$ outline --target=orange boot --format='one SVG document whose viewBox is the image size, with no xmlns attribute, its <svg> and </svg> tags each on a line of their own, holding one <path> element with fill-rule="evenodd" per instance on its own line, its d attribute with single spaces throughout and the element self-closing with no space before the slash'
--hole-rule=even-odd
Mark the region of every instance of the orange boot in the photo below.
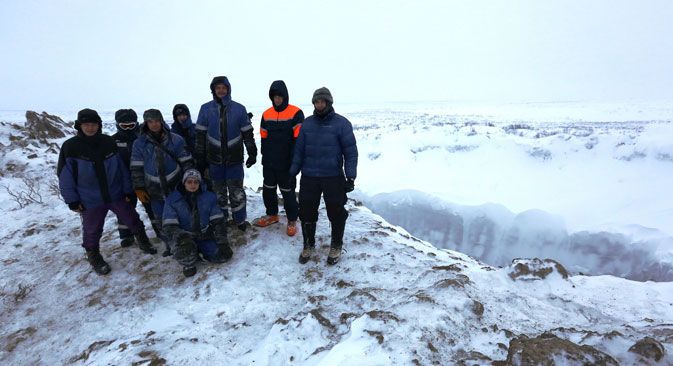
<svg viewBox="0 0 673 366">
<path fill-rule="evenodd" d="M 297 232 L 296 221 L 288 221 L 287 225 L 286 232 L 288 236 L 294 236 L 296 233 Z"/>
<path fill-rule="evenodd" d="M 260 227 L 265 227 L 279 222 L 279 219 L 277 215 L 272 215 L 274 216 L 268 215 L 266 215 L 253 221 L 253 225 Z"/>
</svg>

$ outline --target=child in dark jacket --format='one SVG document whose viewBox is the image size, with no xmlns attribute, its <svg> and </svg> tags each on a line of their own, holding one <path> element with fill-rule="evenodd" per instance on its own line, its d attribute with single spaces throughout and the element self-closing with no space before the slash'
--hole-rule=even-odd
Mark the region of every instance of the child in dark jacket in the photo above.
<svg viewBox="0 0 673 366">
<path fill-rule="evenodd" d="M 190 169 L 185 172 L 182 181 L 182 185 L 178 185 L 177 189 L 170 194 L 166 200 L 163 212 L 163 226 L 170 243 L 174 248 L 174 257 L 183 267 L 183 274 L 188 277 L 196 273 L 196 263 L 199 259 L 199 251 L 205 259 L 214 263 L 222 263 L 227 261 L 231 258 L 233 253 L 228 243 L 224 214 L 218 206 L 217 196 L 213 193 L 202 189 L 200 173 L 195 169 Z"/>
</svg>

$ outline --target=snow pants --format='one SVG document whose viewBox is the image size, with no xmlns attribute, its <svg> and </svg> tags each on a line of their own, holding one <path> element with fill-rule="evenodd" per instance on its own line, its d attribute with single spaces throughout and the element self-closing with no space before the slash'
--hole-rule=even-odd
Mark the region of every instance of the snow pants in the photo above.
<svg viewBox="0 0 673 366">
<path fill-rule="evenodd" d="M 273 216 L 278 215 L 278 205 L 277 186 L 279 187 L 284 200 L 284 206 L 287 216 L 287 221 L 296 221 L 298 214 L 298 205 L 294 186 L 290 186 L 290 175 L 288 169 L 274 169 L 271 167 L 263 166 L 263 198 L 266 209 L 266 214 Z"/>
<path fill-rule="evenodd" d="M 302 222 L 310 223 L 318 221 L 318 210 L 320 203 L 321 196 L 323 196 L 325 203 L 328 217 L 331 223 L 343 223 L 349 215 L 344 206 L 347 201 L 346 191 L 344 186 L 345 182 L 344 176 L 326 177 L 314 177 L 302 176 L 300 181 L 299 202 L 299 217 Z"/>
<path fill-rule="evenodd" d="M 129 227 L 123 224 L 119 216 L 117 216 L 117 223 L 119 236 L 120 240 L 134 239 L 133 234 L 129 228 Z M 142 203 L 143 206 L 151 222 L 152 227 L 157 237 L 160 237 L 160 230 L 158 226 L 151 207 L 150 203 Z M 129 203 L 135 212 L 138 200 L 135 196 Z"/>
<path fill-rule="evenodd" d="M 138 214 L 132 206 L 127 201 L 119 201 L 108 203 L 91 208 L 87 208 L 81 214 L 82 222 L 83 242 L 82 246 L 86 249 L 98 249 L 104 226 L 106 216 L 109 211 L 113 211 L 129 229 L 133 233 L 138 233 L 144 230 L 144 226 Z"/>
<path fill-rule="evenodd" d="M 217 197 L 219 206 L 223 212 L 226 221 L 229 215 L 229 209 L 231 208 L 232 218 L 236 224 L 242 224 L 247 219 L 246 200 L 246 195 L 243 186 L 244 173 L 242 164 L 230 166 L 213 164 L 210 164 L 209 169 L 213 187 L 213 191 Z"/>
</svg>

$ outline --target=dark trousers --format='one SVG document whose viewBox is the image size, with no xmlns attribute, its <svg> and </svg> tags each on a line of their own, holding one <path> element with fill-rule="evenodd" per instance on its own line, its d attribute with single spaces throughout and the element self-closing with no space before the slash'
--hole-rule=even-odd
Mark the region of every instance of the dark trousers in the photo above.
<svg viewBox="0 0 673 366">
<path fill-rule="evenodd" d="M 117 218 L 118 231 L 120 240 L 125 240 L 134 238 L 132 233 L 128 226 L 124 225 L 118 215 Z M 151 222 L 152 227 L 157 237 L 160 237 L 160 229 L 157 225 L 157 222 L 153 213 L 150 203 L 142 203 L 143 206 Z M 129 203 L 131 207 L 135 210 L 138 200 L 135 196 Z"/>
<path fill-rule="evenodd" d="M 243 184 L 244 173 L 242 164 L 238 165 L 229 166 L 210 164 L 209 169 L 212 181 L 212 189 L 217 197 L 219 206 L 223 212 L 225 218 L 229 218 L 229 209 L 231 209 L 232 217 L 236 224 L 240 224 L 246 221 L 247 215 L 246 202 L 247 200 Z"/>
<path fill-rule="evenodd" d="M 331 223 L 340 222 L 344 222 L 349 215 L 344 206 L 347 201 L 347 198 L 344 185 L 345 181 L 343 176 L 327 177 L 312 177 L 302 176 L 300 181 L 299 202 L 299 217 L 302 222 L 317 222 L 318 218 L 318 211 L 321 196 L 325 197 L 324 198 L 328 217 Z"/>
<path fill-rule="evenodd" d="M 103 230 L 106 216 L 109 211 L 113 211 L 130 230 L 133 234 L 144 230 L 144 226 L 134 208 L 127 201 L 118 201 L 116 202 L 108 203 L 92 208 L 87 208 L 81 214 L 82 222 L 83 242 L 82 246 L 87 249 L 98 249 Z"/>
<path fill-rule="evenodd" d="M 279 187 L 284 200 L 284 206 L 287 216 L 287 221 L 296 221 L 298 214 L 298 205 L 295 191 L 295 187 L 290 185 L 290 175 L 288 169 L 275 169 L 271 167 L 263 166 L 263 198 L 266 209 L 266 214 L 273 216 L 278 215 L 278 205 L 277 186 Z"/>
</svg>

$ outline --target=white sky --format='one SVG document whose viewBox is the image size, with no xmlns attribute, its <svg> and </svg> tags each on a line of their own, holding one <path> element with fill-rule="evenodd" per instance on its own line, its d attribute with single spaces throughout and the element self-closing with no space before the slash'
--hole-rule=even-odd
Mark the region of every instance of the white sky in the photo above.
<svg viewBox="0 0 673 366">
<path fill-rule="evenodd" d="M 268 105 L 268 87 L 273 80 L 284 79 L 290 89 L 290 103 L 308 105 L 314 89 L 325 85 L 332 90 L 336 104 L 349 102 L 364 103 L 437 100 L 529 100 L 542 101 L 573 100 L 660 99 L 673 97 L 673 1 L 539 1 L 279 1 L 35 1 L 3 0 L 0 4 L 0 109 L 64 110 L 88 107 L 113 109 L 134 106 L 188 104 L 193 110 L 210 98 L 208 85 L 214 75 L 226 75 L 231 79 L 233 99 L 247 105 Z"/>
</svg>

